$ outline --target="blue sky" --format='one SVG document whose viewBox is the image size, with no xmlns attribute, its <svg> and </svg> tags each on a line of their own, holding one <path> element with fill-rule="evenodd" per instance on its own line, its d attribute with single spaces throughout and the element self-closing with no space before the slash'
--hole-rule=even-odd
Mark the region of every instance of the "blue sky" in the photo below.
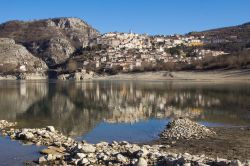
<svg viewBox="0 0 250 166">
<path fill-rule="evenodd" d="M 127 32 L 131 29 L 135 33 L 163 34 L 186 33 L 192 31 L 198 31 L 212 28 L 228 26 L 241 24 L 246 22 L 250 22 L 250 0 L 0 0 L 0 22 L 4 22 L 10 20 L 29 20 L 45 18 L 60 17 L 77 17 L 83 19 L 103 33 L 105 32 L 116 31 Z"/>
</svg>

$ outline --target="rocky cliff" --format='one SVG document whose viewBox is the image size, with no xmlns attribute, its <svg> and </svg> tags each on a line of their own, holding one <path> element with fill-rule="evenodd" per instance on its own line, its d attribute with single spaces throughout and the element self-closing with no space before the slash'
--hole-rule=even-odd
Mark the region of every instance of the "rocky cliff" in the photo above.
<svg viewBox="0 0 250 166">
<path fill-rule="evenodd" d="M 93 28 L 85 22 L 80 19 L 76 18 L 56 18 L 54 19 L 48 19 L 33 21 L 26 22 L 22 21 L 11 21 L 4 23 L 0 25 L 0 38 L 11 38 L 15 40 L 19 44 L 24 46 L 35 56 L 42 59 L 50 68 L 61 63 L 68 59 L 73 52 L 78 48 L 87 46 L 90 38 L 94 37 L 99 34 L 98 31 Z"/>
<path fill-rule="evenodd" d="M 47 69 L 47 65 L 40 59 L 34 56 L 23 46 L 19 44 L 16 44 L 14 40 L 13 39 L 5 38 L 0 38 L 0 74 L 8 74 L 13 75 L 19 73 L 44 73 Z"/>
</svg>

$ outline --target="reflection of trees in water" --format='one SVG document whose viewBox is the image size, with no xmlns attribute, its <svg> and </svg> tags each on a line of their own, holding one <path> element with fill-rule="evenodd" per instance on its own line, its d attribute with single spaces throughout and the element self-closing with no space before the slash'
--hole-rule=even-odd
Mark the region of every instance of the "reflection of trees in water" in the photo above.
<svg viewBox="0 0 250 166">
<path fill-rule="evenodd" d="M 99 122 L 104 121 L 111 123 L 123 122 L 130 123 L 151 118 L 162 118 L 180 116 L 186 116 L 194 118 L 198 120 L 221 121 L 229 122 L 235 120 L 244 122 L 248 120 L 243 118 L 246 110 L 249 106 L 248 102 L 250 97 L 249 88 L 240 88 L 240 86 L 233 87 L 222 85 L 199 85 L 164 83 L 122 82 L 114 82 L 104 81 L 102 82 L 88 82 L 84 83 L 70 82 L 61 82 L 45 84 L 30 84 L 35 87 L 26 89 L 26 91 L 29 97 L 24 99 L 28 103 L 34 103 L 28 105 L 27 109 L 17 116 L 21 126 L 28 126 L 41 127 L 45 125 L 54 125 L 66 134 L 73 135 L 79 135 L 87 133 L 96 126 Z M 19 95 L 18 88 L 15 88 L 11 94 L 18 100 L 23 100 Z M 34 89 L 44 89 L 40 95 L 38 90 L 34 94 Z M 18 111 L 12 111 L 15 116 Z M 41 85 L 45 86 L 42 88 L 37 88 Z M 4 95 L 0 91 L 0 96 Z M 235 109 L 238 109 L 236 114 Z"/>
</svg>

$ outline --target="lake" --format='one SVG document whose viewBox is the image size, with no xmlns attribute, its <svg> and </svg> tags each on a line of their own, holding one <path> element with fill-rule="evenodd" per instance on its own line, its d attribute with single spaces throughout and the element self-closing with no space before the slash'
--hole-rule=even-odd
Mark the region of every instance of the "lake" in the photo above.
<svg viewBox="0 0 250 166">
<path fill-rule="evenodd" d="M 78 140 L 86 140 L 91 143 L 95 143 L 101 141 L 119 141 L 124 140 L 137 143 L 149 141 L 157 139 L 159 132 L 163 130 L 168 121 L 172 118 L 186 116 L 207 126 L 241 126 L 250 125 L 250 83 L 244 83 L 189 82 L 181 81 L 166 82 L 158 81 L 147 82 L 143 81 L 88 81 L 84 82 L 64 81 L 0 81 L 0 119 L 18 122 L 18 127 L 24 127 L 31 128 L 52 125 L 61 132 Z M 10 152 L 6 153 L 0 150 L 0 163 L 7 156 L 11 156 Z M 17 144 L 5 138 L 0 138 L 0 144 Z M 28 153 L 33 152 L 35 147 L 29 147 Z"/>
</svg>

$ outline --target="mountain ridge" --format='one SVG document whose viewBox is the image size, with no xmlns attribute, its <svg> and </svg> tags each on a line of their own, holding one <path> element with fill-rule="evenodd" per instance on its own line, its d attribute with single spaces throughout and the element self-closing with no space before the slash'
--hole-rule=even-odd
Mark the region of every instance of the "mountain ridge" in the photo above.
<svg viewBox="0 0 250 166">
<path fill-rule="evenodd" d="M 250 38 L 248 38 L 250 35 L 250 22 L 246 22 L 244 23 L 239 25 L 223 27 L 219 28 L 210 29 L 198 32 L 189 32 L 188 35 L 200 35 L 198 36 L 205 35 L 207 37 L 214 37 L 214 36 L 218 37 L 222 37 L 227 38 L 226 34 L 227 35 L 232 36 L 236 36 L 240 38 L 243 38 L 245 40 Z"/>
<path fill-rule="evenodd" d="M 45 19 L 26 22 L 24 21 L 11 21 L 1 24 L 0 25 L 0 38 L 10 38 L 14 39 L 18 43 L 24 45 L 31 53 L 38 57 L 43 59 L 49 67 L 57 64 L 63 62 L 70 57 L 70 54 L 74 52 L 77 48 L 87 45 L 89 39 L 99 34 L 99 32 L 91 26 L 85 22 L 78 18 L 64 18 L 59 18 Z"/>
<path fill-rule="evenodd" d="M 130 33 L 108 33 L 102 34 L 82 19 L 74 17 L 60 17 L 26 21 L 14 20 L 5 22 L 0 25 L 0 39 L 3 39 L 2 44 L 9 39 L 14 41 L 16 45 L 4 44 L 12 48 L 23 46 L 27 49 L 27 60 L 21 53 L 15 54 L 9 50 L 10 58 L 15 62 L 14 66 L 21 66 L 25 64 L 31 55 L 46 63 L 49 69 L 59 69 L 63 73 L 68 72 L 67 68 L 73 68 L 72 72 L 89 65 L 91 71 L 97 67 L 101 69 L 106 70 L 108 63 L 113 63 L 107 59 L 117 58 L 114 63 L 116 67 L 120 58 L 125 59 L 124 62 L 128 63 L 130 54 L 134 54 L 136 58 L 130 57 L 136 66 L 141 64 L 139 57 L 146 53 L 154 56 L 162 54 L 162 58 L 172 59 L 177 64 L 180 62 L 177 58 L 189 56 L 188 60 L 194 58 L 193 54 L 207 54 L 216 55 L 224 52 L 231 54 L 235 50 L 239 51 L 250 46 L 250 21 L 236 26 L 218 28 L 197 32 L 191 32 L 185 35 L 174 35 L 174 36 L 138 34 Z M 173 69 L 173 65 L 167 66 L 160 61 L 160 67 L 156 65 L 159 69 Z M 122 44 L 120 40 L 127 40 L 127 43 L 123 42 L 126 46 L 128 50 L 120 48 L 119 43 Z M 5 62 L 9 62 L 3 54 L 5 61 L 0 62 L 0 65 L 6 66 Z M 146 63 L 146 68 L 153 69 L 154 66 Z M 23 58 L 22 62 L 18 62 L 19 56 Z M 170 49 L 167 43 L 172 44 Z M 244 55 L 250 52 L 245 50 Z M 245 66 L 249 65 L 247 60 Z M 33 70 L 32 64 L 29 68 Z M 118 64 L 118 69 L 122 68 Z M 130 68 L 128 65 L 123 67 Z M 123 58 L 118 56 L 121 56 L 117 54 L 121 54 Z M 95 63 L 98 60 L 100 64 Z M 202 49 L 198 51 L 194 49 Z M 109 62 L 104 64 L 101 62 Z M 0 74 L 4 74 L 1 70 Z M 184 62 L 185 60 L 180 61 Z"/>
</svg>

